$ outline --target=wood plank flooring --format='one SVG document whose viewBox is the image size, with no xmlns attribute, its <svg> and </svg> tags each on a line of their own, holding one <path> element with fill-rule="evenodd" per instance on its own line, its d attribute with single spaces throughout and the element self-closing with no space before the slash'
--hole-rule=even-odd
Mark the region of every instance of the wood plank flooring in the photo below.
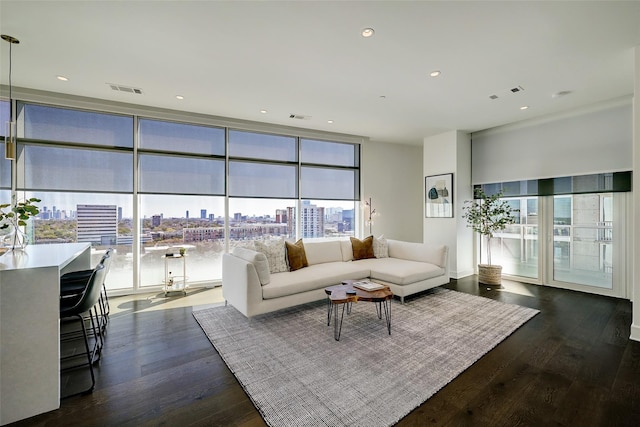
<svg viewBox="0 0 640 427">
<path fill-rule="evenodd" d="M 629 301 L 545 287 L 505 281 L 503 289 L 480 287 L 474 277 L 452 281 L 448 288 L 505 302 L 536 308 L 541 312 L 435 395 L 398 423 L 399 427 L 426 426 L 640 426 L 640 343 L 628 340 L 631 321 L 631 305 Z M 193 318 L 191 307 L 137 312 L 133 301 L 130 309 L 112 315 L 102 359 L 97 368 L 97 385 L 93 394 L 64 399 L 60 409 L 15 423 L 19 426 L 265 426 L 262 418 Z M 63 379 L 63 393 L 81 385 L 88 375 L 78 372 Z"/>
</svg>

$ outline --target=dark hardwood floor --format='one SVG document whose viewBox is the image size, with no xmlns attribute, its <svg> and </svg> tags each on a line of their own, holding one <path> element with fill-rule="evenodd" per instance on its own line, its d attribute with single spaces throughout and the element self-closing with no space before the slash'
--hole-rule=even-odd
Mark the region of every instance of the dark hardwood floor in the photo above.
<svg viewBox="0 0 640 427">
<path fill-rule="evenodd" d="M 398 426 L 640 426 L 640 343 L 628 340 L 631 321 L 631 305 L 629 301 L 545 287 L 505 281 L 503 289 L 480 287 L 474 277 L 450 282 L 449 288 L 506 302 L 540 309 L 540 313 L 401 421 Z M 260 415 L 194 320 L 191 307 L 146 312 L 114 314 L 111 318 L 102 359 L 97 368 L 97 385 L 93 394 L 64 399 L 60 409 L 15 423 L 20 426 L 265 426 Z M 63 378 L 63 393 L 81 385 L 87 376 L 79 373 Z"/>
</svg>

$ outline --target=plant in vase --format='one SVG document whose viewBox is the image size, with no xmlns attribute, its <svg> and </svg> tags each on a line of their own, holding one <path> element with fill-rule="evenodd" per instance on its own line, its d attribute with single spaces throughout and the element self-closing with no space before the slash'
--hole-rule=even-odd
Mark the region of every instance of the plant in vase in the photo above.
<svg viewBox="0 0 640 427">
<path fill-rule="evenodd" d="M 478 264 L 479 283 L 494 285 L 501 285 L 501 274 L 502 266 L 492 264 L 491 255 L 491 240 L 496 232 L 504 230 L 507 225 L 515 223 L 516 219 L 514 215 L 515 210 L 504 200 L 500 200 L 502 193 L 497 193 L 492 195 L 488 195 L 480 188 L 475 189 L 475 196 L 474 200 L 466 201 L 463 209 L 464 213 L 462 217 L 466 219 L 467 225 L 486 239 L 487 264 Z"/>
<path fill-rule="evenodd" d="M 39 208 L 34 204 L 42 201 L 37 198 L 31 198 L 23 201 L 0 205 L 0 230 L 11 228 L 9 235 L 9 245 L 12 250 L 26 246 L 26 237 L 21 228 L 26 226 L 29 219 L 39 214 Z"/>
</svg>

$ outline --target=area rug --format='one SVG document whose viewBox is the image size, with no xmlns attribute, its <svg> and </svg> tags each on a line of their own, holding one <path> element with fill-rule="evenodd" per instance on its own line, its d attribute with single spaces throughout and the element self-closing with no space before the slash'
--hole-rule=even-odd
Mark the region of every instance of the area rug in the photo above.
<svg viewBox="0 0 640 427">
<path fill-rule="evenodd" d="M 434 394 L 535 315 L 539 311 L 441 288 L 436 288 L 403 304 L 393 300 L 391 335 L 387 332 L 384 316 L 379 320 L 373 303 L 361 302 L 354 304 L 351 314 L 345 315 L 340 342 L 334 339 L 333 324 L 327 327 L 327 307 L 325 302 L 307 304 L 254 318 L 251 322 L 230 305 L 195 311 L 194 316 L 214 346 L 270 426 L 389 426 L 394 424 Z"/>
</svg>

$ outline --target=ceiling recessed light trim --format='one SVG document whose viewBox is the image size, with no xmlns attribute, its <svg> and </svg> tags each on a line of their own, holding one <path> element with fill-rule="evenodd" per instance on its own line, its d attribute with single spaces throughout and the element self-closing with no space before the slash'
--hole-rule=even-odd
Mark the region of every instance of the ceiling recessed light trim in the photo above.
<svg viewBox="0 0 640 427">
<path fill-rule="evenodd" d="M 65 82 L 69 80 L 67 77 L 60 75 L 59 75 L 55 77 L 57 78 L 57 79 L 61 81 L 64 81 Z"/>
<path fill-rule="evenodd" d="M 262 114 L 267 114 L 268 112 L 269 111 L 265 109 L 261 109 L 260 112 Z"/>
<path fill-rule="evenodd" d="M 520 110 L 525 110 L 529 109 L 529 106 L 525 105 L 523 106 L 522 107 L 521 105 Z"/>
<path fill-rule="evenodd" d="M 176 95 L 176 97 L 175 95 L 176 99 L 180 100 L 184 100 L 184 96 L 180 95 Z"/>
<path fill-rule="evenodd" d="M 362 29 L 361 33 L 362 37 L 366 38 L 370 38 L 371 37 L 375 34 L 375 30 L 372 28 L 369 27 Z"/>
<path fill-rule="evenodd" d="M 441 75 L 441 71 L 439 70 L 435 70 L 429 73 L 430 77 L 437 77 Z"/>
<path fill-rule="evenodd" d="M 335 122 L 332 120 L 328 120 L 327 122 L 328 124 L 332 124 Z"/>
</svg>

